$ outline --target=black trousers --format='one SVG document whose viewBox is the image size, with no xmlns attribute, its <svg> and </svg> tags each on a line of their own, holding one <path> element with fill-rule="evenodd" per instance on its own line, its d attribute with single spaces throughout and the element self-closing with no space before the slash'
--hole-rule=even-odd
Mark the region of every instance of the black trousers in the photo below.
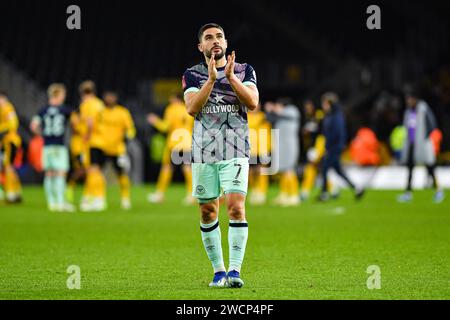
<svg viewBox="0 0 450 320">
<path fill-rule="evenodd" d="M 413 171 L 415 166 L 414 155 L 414 143 L 413 143 L 409 145 L 407 164 L 408 172 L 408 177 L 406 191 L 411 191 L 412 189 L 412 181 Z M 429 176 L 431 176 L 433 183 L 433 188 L 437 189 L 437 182 L 435 174 L 435 170 L 436 166 L 435 164 L 431 165 L 426 165 L 427 171 Z"/>
<path fill-rule="evenodd" d="M 322 192 L 325 193 L 327 189 L 327 182 L 328 177 L 327 177 L 329 169 L 333 168 L 338 175 L 352 188 L 350 189 L 355 189 L 354 185 L 347 176 L 342 169 L 340 161 L 340 153 L 329 153 L 324 156 L 322 163 Z"/>
</svg>

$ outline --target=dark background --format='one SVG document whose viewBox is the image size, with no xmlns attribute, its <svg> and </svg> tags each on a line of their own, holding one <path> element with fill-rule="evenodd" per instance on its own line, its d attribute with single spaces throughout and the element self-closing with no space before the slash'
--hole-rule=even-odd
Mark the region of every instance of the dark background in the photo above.
<svg viewBox="0 0 450 320">
<path fill-rule="evenodd" d="M 439 124 L 444 133 L 443 151 L 450 151 L 450 1 L 242 1 L 185 1 L 181 3 L 169 1 L 22 1 L 1 1 L 0 54 L 43 88 L 56 81 L 65 83 L 69 90 L 68 102 L 75 107 L 78 103 L 77 88 L 81 80 L 92 79 L 97 83 L 99 91 L 113 89 L 120 92 L 122 101 L 130 108 L 136 121 L 140 140 L 145 144 L 153 131 L 145 123 L 145 114 L 151 111 L 161 112 L 162 105 L 155 104 L 150 97 L 148 83 L 159 78 L 180 78 L 186 68 L 199 62 L 203 57 L 197 50 L 197 32 L 202 23 L 217 22 L 224 27 L 230 50 L 236 50 L 237 61 L 250 63 L 256 69 L 262 102 L 282 96 L 291 96 L 299 107 L 306 98 L 317 100 L 325 90 L 335 90 L 342 98 L 349 126 L 349 139 L 360 126 L 368 126 L 375 130 L 380 140 L 387 141 L 392 128 L 399 123 L 404 107 L 402 91 L 407 82 L 418 85 L 437 116 Z M 81 7 L 82 30 L 67 30 L 66 25 L 66 9 L 71 3 Z M 366 26 L 367 7 L 373 3 L 381 7 L 382 30 L 368 30 Z M 31 115 L 21 114 L 21 105 L 15 105 L 23 120 L 27 120 Z M 147 171 L 147 179 L 155 178 Z"/>
</svg>

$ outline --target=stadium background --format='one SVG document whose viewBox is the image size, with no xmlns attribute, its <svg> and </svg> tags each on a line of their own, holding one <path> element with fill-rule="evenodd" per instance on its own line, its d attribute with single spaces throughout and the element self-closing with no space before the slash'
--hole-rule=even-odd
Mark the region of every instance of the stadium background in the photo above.
<svg viewBox="0 0 450 320">
<path fill-rule="evenodd" d="M 63 82 L 69 88 L 68 105 L 75 107 L 79 102 L 77 87 L 82 80 L 91 79 L 97 83 L 99 93 L 106 89 L 114 89 L 120 93 L 121 100 L 132 112 L 138 131 L 138 139 L 143 155 L 142 167 L 144 171 L 143 181 L 155 181 L 159 164 L 152 161 L 150 139 L 157 132 L 146 123 L 145 115 L 150 112 L 162 113 L 169 89 L 177 85 L 184 70 L 202 59 L 196 48 L 196 32 L 201 24 L 208 21 L 216 21 L 224 26 L 231 50 L 236 48 L 238 60 L 250 62 L 257 71 L 262 102 L 282 96 L 291 96 L 299 107 L 305 98 L 317 99 L 326 90 L 336 90 L 342 98 L 347 120 L 350 140 L 361 125 L 372 127 L 380 141 L 387 143 L 392 129 L 401 121 L 404 105 L 401 93 L 405 83 L 415 83 L 420 85 L 428 102 L 435 113 L 444 136 L 439 164 L 450 164 L 450 128 L 444 125 L 450 121 L 450 42 L 449 1 L 376 1 L 382 9 L 382 30 L 367 30 L 366 25 L 368 1 L 331 2 L 327 1 L 302 2 L 288 1 L 229 1 L 212 6 L 209 1 L 177 3 L 161 2 L 154 6 L 138 1 L 128 1 L 125 6 L 122 1 L 2 1 L 0 9 L 3 13 L 0 31 L 0 87 L 7 91 L 19 114 L 21 122 L 20 132 L 24 140 L 25 149 L 31 136 L 28 127 L 31 117 L 45 101 L 45 89 L 51 82 Z M 79 4 L 82 14 L 82 30 L 68 30 L 66 26 L 66 8 L 71 4 Z M 32 181 L 33 175 L 22 169 L 22 179 Z M 142 177 L 134 177 L 135 181 L 141 181 Z"/>
<path fill-rule="evenodd" d="M 159 165 L 151 161 L 149 141 L 156 133 L 144 120 L 150 111 L 162 113 L 168 88 L 179 82 L 184 70 L 202 59 L 196 48 L 196 33 L 200 25 L 210 20 L 224 25 L 231 49 L 237 49 L 237 60 L 251 63 L 257 72 L 262 101 L 290 95 L 299 107 L 305 98 L 310 97 L 317 103 L 323 90 L 336 90 L 343 99 L 350 139 L 362 123 L 373 128 L 381 141 L 387 143 L 390 130 L 399 123 L 404 107 L 401 92 L 406 82 L 415 82 L 421 85 L 444 134 L 440 164 L 448 164 L 450 83 L 448 1 L 376 1 L 382 12 L 382 30 L 369 31 L 366 27 L 366 9 L 373 1 L 222 1 L 171 2 L 113 1 L 17 1 L 0 1 L 0 88 L 7 90 L 20 116 L 22 136 L 26 146 L 31 136 L 28 130 L 29 120 L 46 99 L 45 90 L 52 81 L 64 82 L 69 90 L 68 102 L 73 108 L 79 104 L 77 89 L 81 80 L 94 79 L 100 92 L 111 88 L 120 91 L 123 103 L 132 111 L 138 130 L 138 142 L 142 147 L 146 181 L 155 181 Z M 211 270 L 201 242 L 198 227 L 198 206 L 181 206 L 185 190 L 181 184 L 168 188 L 167 202 L 154 204 L 147 201 L 148 185 L 134 186 L 132 191 L 133 211 L 121 210 L 118 186 L 108 186 L 108 210 L 104 212 L 61 214 L 47 210 L 42 185 L 25 185 L 24 203 L 18 206 L 0 204 L 0 299 L 246 299 L 449 299 L 450 202 L 432 203 L 432 190 L 414 191 L 414 201 L 407 204 L 394 201 L 400 191 L 370 190 L 361 202 L 355 202 L 350 191 L 344 189 L 340 198 L 326 203 L 305 200 L 299 207 L 282 207 L 271 204 L 261 206 L 247 205 L 251 228 L 243 274 L 246 284 L 241 290 L 208 290 Z M 66 7 L 77 3 L 82 9 L 82 31 L 66 29 Z M 381 290 L 371 290 L 368 286 L 368 266 L 380 266 L 382 271 Z M 81 290 L 68 290 L 68 267 L 74 265 L 81 267 Z M 20 170 L 24 182 L 33 181 L 26 163 Z M 221 210 L 221 227 L 226 239 L 226 208 Z M 268 199 L 274 199 L 278 188 L 274 185 L 268 189 Z M 389 175 L 388 180 L 405 181 Z"/>
</svg>

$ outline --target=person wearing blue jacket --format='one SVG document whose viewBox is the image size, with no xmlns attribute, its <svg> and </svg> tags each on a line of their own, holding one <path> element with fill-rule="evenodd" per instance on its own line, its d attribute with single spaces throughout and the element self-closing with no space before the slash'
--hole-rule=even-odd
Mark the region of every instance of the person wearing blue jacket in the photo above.
<svg viewBox="0 0 450 320">
<path fill-rule="evenodd" d="M 335 93 L 329 92 L 323 95 L 321 100 L 323 109 L 325 113 L 325 117 L 323 121 L 323 128 L 322 128 L 326 141 L 324 158 L 322 162 L 322 173 L 323 177 L 322 186 L 322 190 L 318 200 L 321 201 L 327 201 L 330 197 L 327 191 L 327 177 L 329 169 L 334 169 L 337 174 L 346 182 L 353 191 L 357 200 L 358 200 L 364 195 L 364 189 L 355 186 L 342 169 L 340 158 L 341 154 L 344 149 L 346 142 L 346 127 L 344 115 L 339 104 L 338 97 Z"/>
</svg>

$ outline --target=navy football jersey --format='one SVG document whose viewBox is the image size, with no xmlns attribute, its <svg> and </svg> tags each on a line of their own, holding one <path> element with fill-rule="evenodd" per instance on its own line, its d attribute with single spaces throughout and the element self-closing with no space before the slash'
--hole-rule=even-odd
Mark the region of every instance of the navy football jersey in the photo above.
<svg viewBox="0 0 450 320">
<path fill-rule="evenodd" d="M 225 75 L 225 67 L 217 68 L 218 74 L 213 89 L 206 104 L 199 113 L 195 117 L 192 141 L 192 161 L 196 163 L 212 163 L 224 160 L 229 160 L 233 158 L 248 158 L 250 151 L 247 112 L 247 107 L 240 102 Z M 208 78 L 208 68 L 207 63 L 203 62 L 186 70 L 183 76 L 183 85 L 184 93 L 199 91 Z M 244 85 L 248 85 L 257 86 L 255 70 L 248 64 L 235 63 L 234 73 L 241 80 Z"/>
<path fill-rule="evenodd" d="M 52 106 L 47 106 L 41 109 L 37 116 L 41 126 L 41 133 L 44 140 L 45 145 L 65 145 L 65 136 L 67 129 L 71 113 L 71 109 L 63 105 L 58 107 Z"/>
</svg>

